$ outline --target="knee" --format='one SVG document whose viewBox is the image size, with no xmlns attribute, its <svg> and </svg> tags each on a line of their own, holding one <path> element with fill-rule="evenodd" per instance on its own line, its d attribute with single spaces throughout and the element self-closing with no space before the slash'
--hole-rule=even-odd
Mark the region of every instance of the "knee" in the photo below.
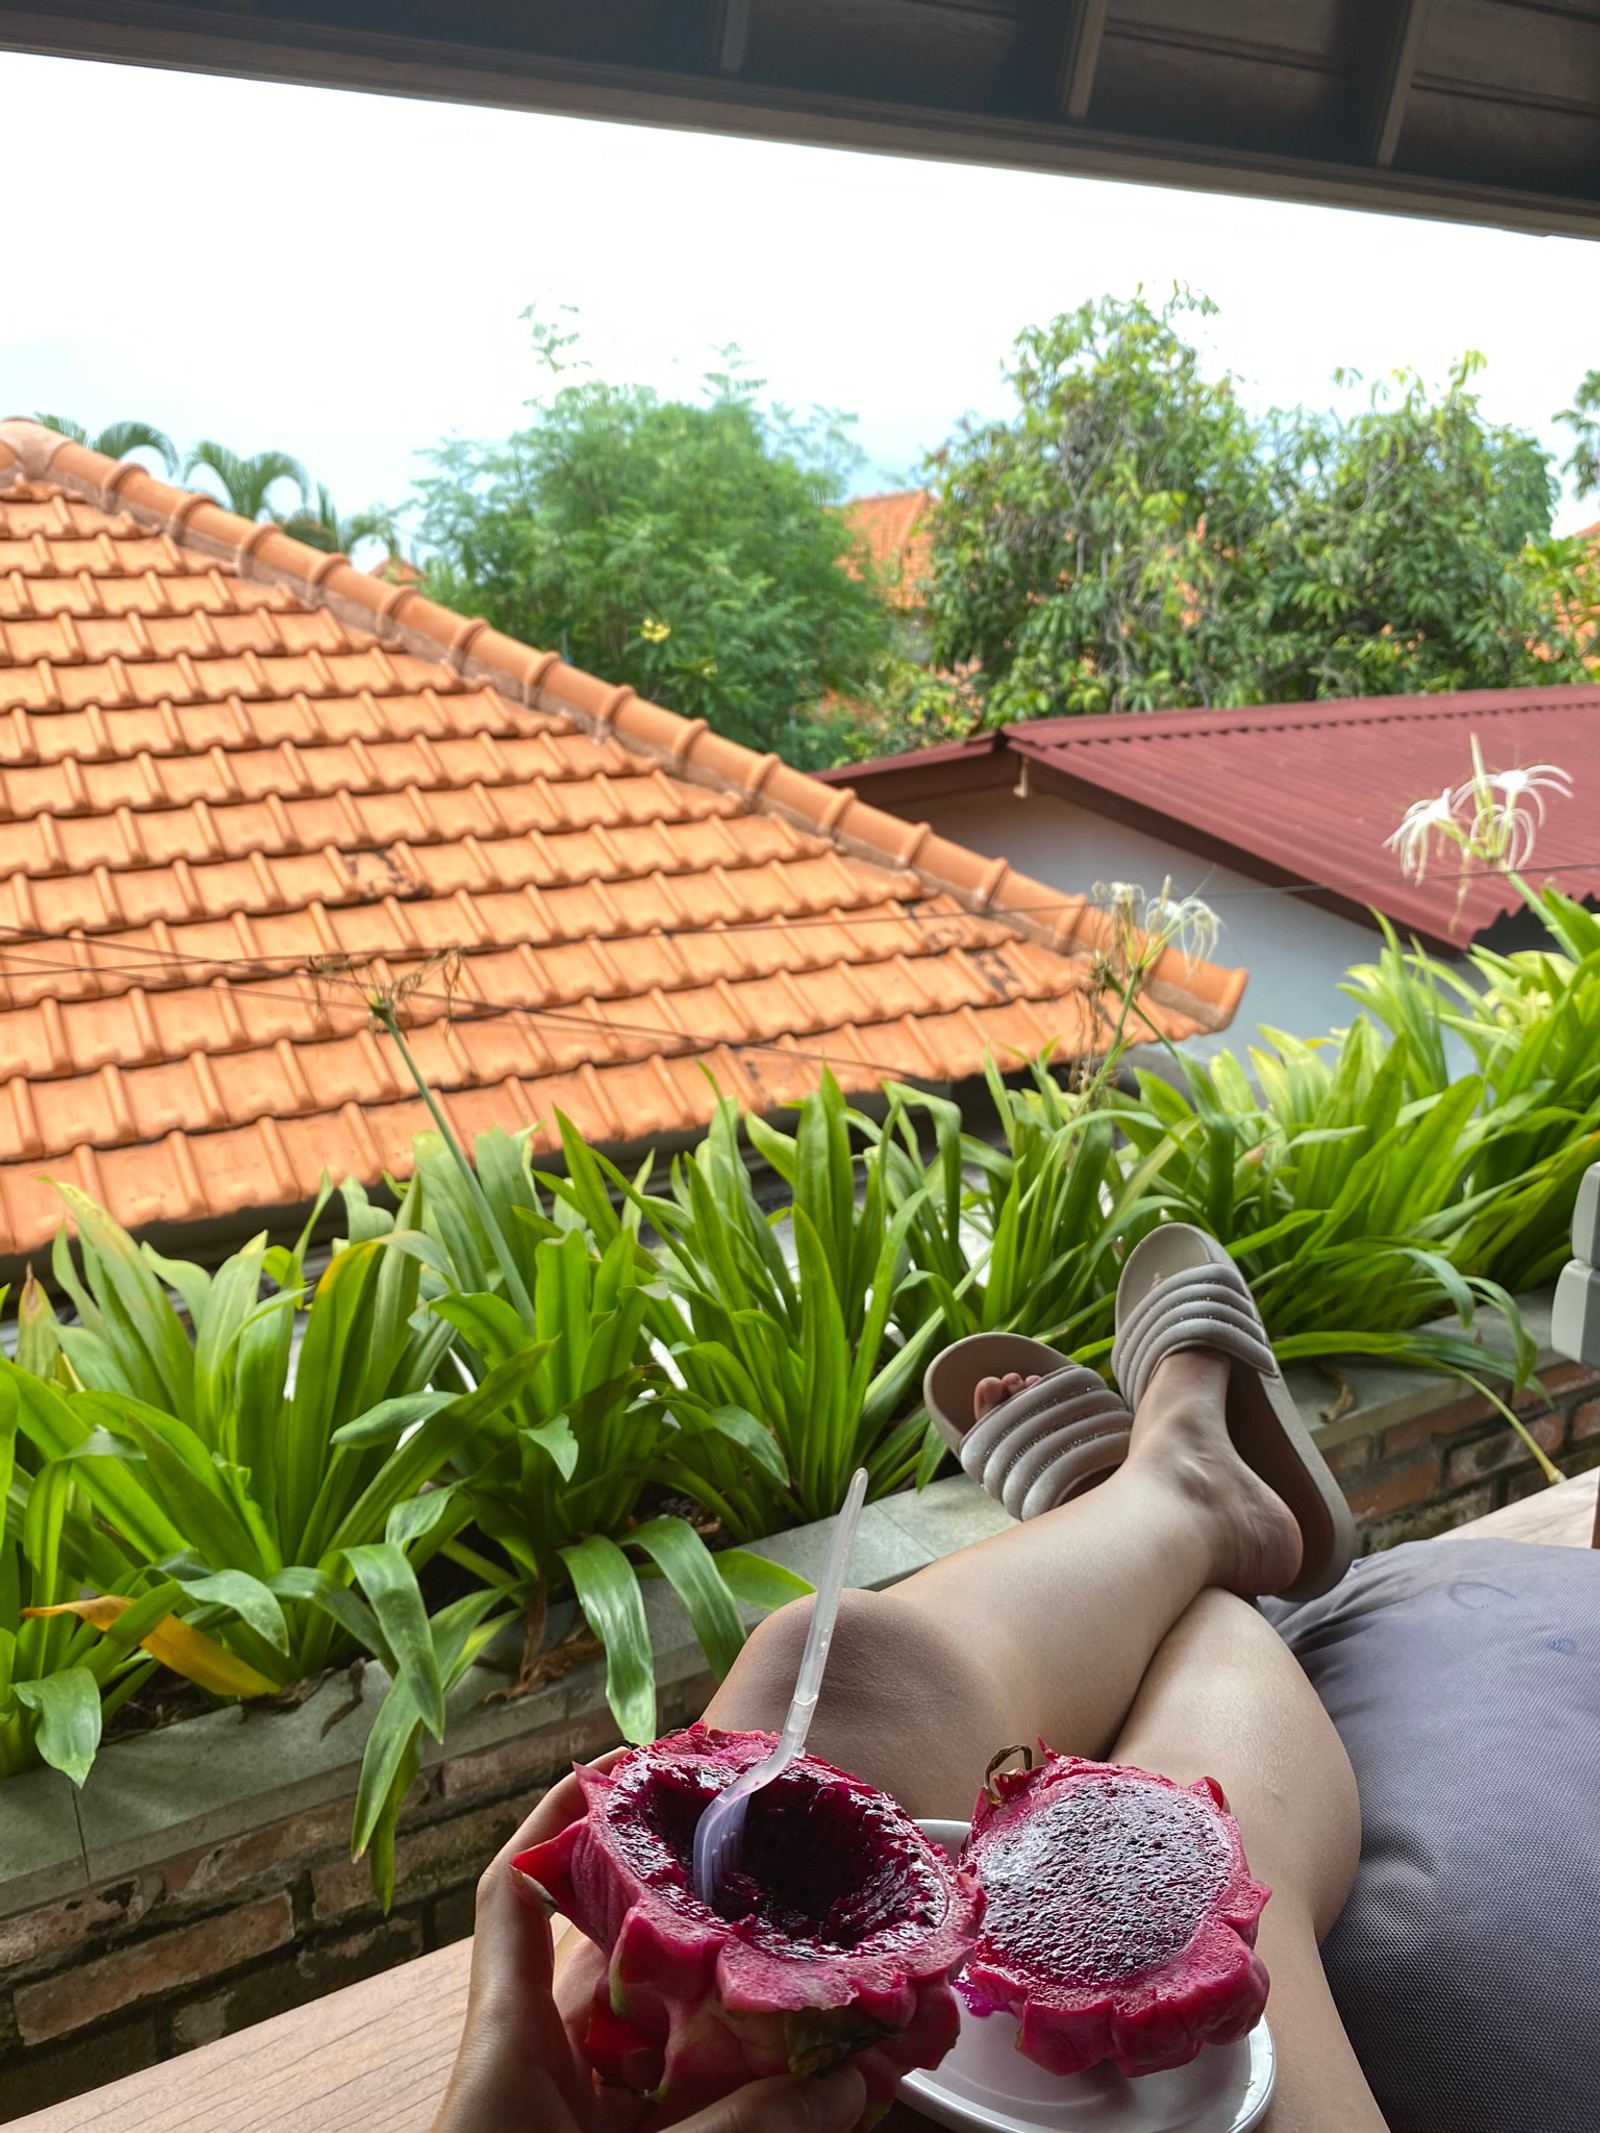
<svg viewBox="0 0 1600 2133">
<path fill-rule="evenodd" d="M 877 1593 L 853 1590 L 844 1594 L 807 1752 L 888 1792 L 913 1814 L 958 1818 L 970 1810 L 988 1754 L 1007 1739 L 988 1664 L 956 1627 L 897 1592 Z M 735 1730 L 776 1731 L 784 1724 L 814 1604 L 808 1599 L 780 1610 L 755 1630 L 705 1714 L 710 1724 Z"/>
<path fill-rule="evenodd" d="M 842 1593 L 829 1651 L 823 1698 L 836 1709 L 847 1703 L 892 1697 L 911 1677 L 925 1687 L 953 1662 L 949 1639 L 926 1616 L 891 1593 L 849 1589 Z M 814 1609 L 813 1596 L 792 1602 L 766 1618 L 749 1637 L 741 1663 L 752 1677 L 771 1681 L 786 1705 L 793 1689 Z"/>
</svg>

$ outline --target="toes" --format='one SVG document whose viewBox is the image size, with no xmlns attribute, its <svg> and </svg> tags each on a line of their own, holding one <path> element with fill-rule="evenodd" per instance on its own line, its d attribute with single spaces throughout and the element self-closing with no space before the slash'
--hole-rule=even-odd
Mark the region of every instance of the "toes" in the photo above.
<svg viewBox="0 0 1600 2133">
<path fill-rule="evenodd" d="M 1014 1371 L 998 1377 L 992 1376 L 980 1380 L 974 1390 L 974 1422 L 982 1421 L 994 1408 L 1020 1391 L 1037 1385 L 1041 1380 L 1039 1375 L 1024 1376 Z"/>
</svg>

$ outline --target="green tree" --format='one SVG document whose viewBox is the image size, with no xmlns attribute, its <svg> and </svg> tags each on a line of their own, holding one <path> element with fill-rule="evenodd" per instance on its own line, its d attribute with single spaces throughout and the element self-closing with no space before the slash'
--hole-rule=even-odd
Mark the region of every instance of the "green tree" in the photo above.
<svg viewBox="0 0 1600 2133">
<path fill-rule="evenodd" d="M 1562 470 L 1573 477 L 1579 496 L 1591 496 L 1600 492 L 1600 370 L 1591 370 L 1579 384 L 1572 407 L 1561 412 L 1556 419 L 1573 431 L 1574 447 Z"/>
<path fill-rule="evenodd" d="M 1279 438 L 1281 513 L 1267 531 L 1259 580 L 1268 642 L 1265 667 L 1253 687 L 1263 701 L 1518 685 L 1551 679 L 1586 679 L 1580 655 L 1587 637 L 1560 588 L 1587 561 L 1574 543 L 1551 540 L 1551 516 L 1558 491 L 1550 457 L 1526 432 L 1486 422 L 1471 382 L 1483 360 L 1470 354 L 1452 369 L 1444 392 L 1434 399 L 1416 373 L 1401 372 L 1373 388 L 1367 408 L 1345 421 L 1299 413 Z"/>
<path fill-rule="evenodd" d="M 881 591 L 837 510 L 856 454 L 838 417 L 802 419 L 759 405 L 754 382 L 717 372 L 699 405 L 662 399 L 648 389 L 581 380 L 560 386 L 504 445 L 453 441 L 431 454 L 436 472 L 421 482 L 421 539 L 433 596 L 532 644 L 560 648 L 568 658 L 754 747 L 809 765 L 831 759 L 839 715 L 831 706 L 867 687 L 887 651 L 890 624 Z M 535 329 L 538 353 L 555 370 L 569 338 Z"/>
<path fill-rule="evenodd" d="M 314 503 L 305 505 L 280 520 L 285 531 L 322 552 L 349 556 L 359 544 L 375 540 L 383 542 L 391 555 L 398 551 L 398 533 L 394 513 L 376 506 L 345 518 L 338 513 L 328 488 L 318 484 Z"/>
<path fill-rule="evenodd" d="M 1465 357 L 1436 398 L 1412 372 L 1379 384 L 1357 415 L 1250 413 L 1229 376 L 1211 377 L 1180 326 L 1214 307 L 1179 292 L 1164 307 L 1105 298 L 1021 335 L 1009 377 L 1018 405 L 1010 421 L 970 424 L 931 462 L 934 666 L 961 669 L 988 722 L 1079 712 L 1262 702 L 1585 678 L 1595 601 L 1592 563 L 1580 543 L 1552 539 L 1553 462 L 1530 435 L 1486 421 L 1472 383 L 1481 359 Z"/>
<path fill-rule="evenodd" d="M 185 479 L 203 468 L 215 477 L 227 506 L 243 518 L 254 520 L 277 515 L 270 507 L 271 492 L 283 481 L 294 484 L 302 509 L 306 507 L 310 484 L 302 463 L 283 451 L 267 450 L 246 458 L 213 440 L 200 440 L 188 454 L 184 467 Z"/>
<path fill-rule="evenodd" d="M 1012 420 L 968 424 L 930 461 L 933 664 L 951 670 L 975 663 L 991 720 L 1231 700 L 1255 661 L 1253 570 L 1260 542 L 1275 509 L 1272 456 L 1229 378 L 1209 379 L 1178 323 L 1215 307 L 1180 291 L 1158 310 L 1141 298 L 1093 302 L 1019 336 L 1007 378 L 1018 404 Z"/>
<path fill-rule="evenodd" d="M 116 460 L 120 460 L 139 450 L 152 450 L 161 460 L 165 472 L 170 476 L 177 471 L 179 455 L 168 434 L 150 424 L 136 420 L 115 421 L 91 437 L 85 426 L 66 417 L 40 412 L 34 417 L 39 423 Z"/>
</svg>

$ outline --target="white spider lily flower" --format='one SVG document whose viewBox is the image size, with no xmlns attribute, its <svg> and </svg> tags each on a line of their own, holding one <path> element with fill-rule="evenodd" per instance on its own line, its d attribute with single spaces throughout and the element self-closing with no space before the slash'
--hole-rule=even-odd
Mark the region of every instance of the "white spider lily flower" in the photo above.
<svg viewBox="0 0 1600 2133">
<path fill-rule="evenodd" d="M 1571 777 L 1561 766 L 1542 764 L 1493 774 L 1491 780 L 1500 800 L 1495 834 L 1505 842 L 1505 865 L 1519 870 L 1532 855 L 1536 831 L 1545 822 L 1545 792 L 1567 800 L 1573 796 Z"/>
<path fill-rule="evenodd" d="M 1421 883 L 1433 848 L 1456 848 L 1463 896 L 1468 874 L 1473 865 L 1516 875 L 1532 857 L 1537 831 L 1546 818 L 1545 794 L 1571 799 L 1572 778 L 1561 766 L 1544 763 L 1492 772 L 1486 768 L 1479 739 L 1471 736 L 1472 777 L 1453 788 L 1412 804 L 1385 846 L 1397 850 L 1404 875 Z"/>
<path fill-rule="evenodd" d="M 1546 817 L 1542 794 L 1547 790 L 1564 799 L 1573 798 L 1572 778 L 1562 767 L 1551 764 L 1538 764 L 1494 774 L 1492 781 L 1500 791 L 1503 802 L 1516 806 L 1526 797 L 1532 800 L 1541 824 Z"/>
<path fill-rule="evenodd" d="M 1177 898 L 1169 876 L 1156 896 L 1148 898 L 1140 885 L 1125 882 L 1095 883 L 1091 896 L 1111 922 L 1110 960 L 1118 983 L 1141 982 L 1169 947 L 1177 945 L 1190 966 L 1209 957 L 1217 942 L 1219 922 L 1213 909 L 1196 895 Z"/>
<path fill-rule="evenodd" d="M 1174 944 L 1181 949 L 1189 966 L 1208 959 L 1217 945 L 1219 922 L 1216 912 L 1198 894 L 1174 899 L 1170 877 L 1164 882 L 1161 894 L 1146 907 L 1145 919 L 1147 932 L 1160 939 L 1163 949 Z"/>
<path fill-rule="evenodd" d="M 1442 851 L 1452 844 L 1464 850 L 1466 839 L 1455 813 L 1458 794 L 1446 787 L 1437 796 L 1413 802 L 1407 809 L 1398 828 L 1385 841 L 1385 847 L 1397 851 L 1402 872 L 1407 879 L 1419 883 L 1424 880 L 1431 849 L 1436 839 Z"/>
<path fill-rule="evenodd" d="M 1466 847 L 1484 865 L 1520 871 L 1532 854 L 1537 829 L 1545 820 L 1544 793 L 1572 798 L 1571 776 L 1559 765 L 1543 764 L 1488 773 L 1475 735 L 1472 744 L 1474 777 L 1457 788 L 1453 796 L 1454 806 L 1470 813 Z"/>
</svg>

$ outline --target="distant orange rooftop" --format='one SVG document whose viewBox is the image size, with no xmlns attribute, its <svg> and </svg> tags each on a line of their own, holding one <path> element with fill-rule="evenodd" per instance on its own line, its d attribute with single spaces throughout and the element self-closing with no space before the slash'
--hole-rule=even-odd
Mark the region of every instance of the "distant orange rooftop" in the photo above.
<svg viewBox="0 0 1600 2133">
<path fill-rule="evenodd" d="M 926 490 L 918 489 L 853 498 L 841 508 L 848 525 L 862 538 L 887 587 L 890 605 L 909 612 L 921 609 L 926 604 L 926 581 L 930 572 L 931 540 L 925 517 L 929 499 Z"/>
<path fill-rule="evenodd" d="M 415 1053 L 459 1135 L 532 1124 L 548 1149 L 558 1108 L 593 1142 L 621 1147 L 695 1133 L 721 1087 L 762 1112 L 814 1086 L 824 1062 L 856 1093 L 892 1075 L 949 1084 L 1054 1040 L 1070 1055 L 1097 1042 L 1082 989 L 1101 916 L 1088 907 L 563 663 L 286 535 L 22 420 L 0 423 L 0 1257 L 37 1252 L 61 1220 L 49 1177 L 76 1182 L 132 1228 L 259 1225 L 307 1203 L 325 1173 L 373 1182 L 408 1169 L 410 1137 L 429 1123 L 389 1039 L 373 1031 L 345 958 L 380 986 L 419 977 L 407 1007 Z M 1243 976 L 1170 956 L 1152 996 L 1152 1022 L 1174 1039 L 1230 1020 Z M 454 993 L 429 958 L 461 952 Z"/>
</svg>

